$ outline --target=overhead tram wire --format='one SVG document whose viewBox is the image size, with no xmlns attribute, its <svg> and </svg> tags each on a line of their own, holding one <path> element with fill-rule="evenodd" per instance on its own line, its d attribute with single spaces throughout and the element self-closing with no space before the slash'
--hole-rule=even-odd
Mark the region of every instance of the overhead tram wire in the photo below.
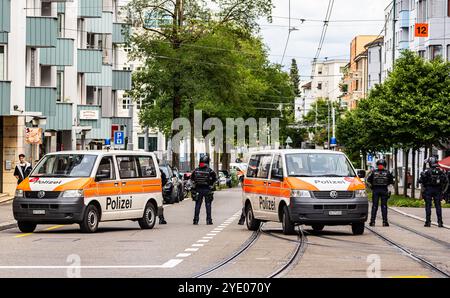
<svg viewBox="0 0 450 298">
<path fill-rule="evenodd" d="M 291 27 L 291 0 L 289 0 L 289 23 L 288 34 L 286 42 L 283 53 L 281 61 L 281 63 L 279 64 L 283 65 L 284 60 L 287 49 L 289 43 L 290 37 L 291 32 L 294 31 L 298 30 L 297 28 L 293 27 Z"/>
</svg>

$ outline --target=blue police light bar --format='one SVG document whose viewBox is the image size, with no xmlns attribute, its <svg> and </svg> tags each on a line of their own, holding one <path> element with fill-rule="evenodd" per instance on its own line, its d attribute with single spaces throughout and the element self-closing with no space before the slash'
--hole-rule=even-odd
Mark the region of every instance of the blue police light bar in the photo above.
<svg viewBox="0 0 450 298">
<path fill-rule="evenodd" d="M 111 144 L 111 140 L 109 139 L 105 139 L 105 145 L 108 146 Z"/>
</svg>

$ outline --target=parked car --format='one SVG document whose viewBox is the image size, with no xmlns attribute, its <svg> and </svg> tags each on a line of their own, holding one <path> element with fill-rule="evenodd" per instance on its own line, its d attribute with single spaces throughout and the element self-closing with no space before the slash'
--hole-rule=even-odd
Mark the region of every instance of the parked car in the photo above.
<svg viewBox="0 0 450 298">
<path fill-rule="evenodd" d="M 238 177 L 240 183 L 242 183 L 244 179 L 245 174 L 247 171 L 247 164 L 245 163 L 230 163 L 230 167 L 232 170 L 236 170 L 236 173 Z"/>
<path fill-rule="evenodd" d="M 167 181 L 163 186 L 163 198 L 165 203 L 169 204 L 178 203 L 184 199 L 183 190 L 183 183 L 179 176 L 178 169 L 174 168 L 167 164 L 160 165 L 160 170 L 166 175 Z"/>
<path fill-rule="evenodd" d="M 220 179 L 220 174 L 222 174 L 225 180 L 225 181 L 224 185 L 228 186 L 230 189 L 232 186 L 232 180 L 231 176 L 229 172 L 225 170 L 220 170 L 219 173 L 219 177 Z"/>
<path fill-rule="evenodd" d="M 190 180 L 191 172 L 186 172 L 182 174 L 183 190 L 183 194 L 184 198 L 187 198 L 189 195 L 191 191 L 192 187 L 192 181 Z"/>
</svg>

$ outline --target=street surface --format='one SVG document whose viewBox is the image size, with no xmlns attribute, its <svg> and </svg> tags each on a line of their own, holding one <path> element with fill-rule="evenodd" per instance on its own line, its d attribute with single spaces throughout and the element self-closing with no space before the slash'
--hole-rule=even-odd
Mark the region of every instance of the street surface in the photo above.
<svg viewBox="0 0 450 298">
<path fill-rule="evenodd" d="M 353 236 L 350 226 L 338 227 L 327 227 L 321 232 L 313 232 L 308 226 L 302 226 L 298 236 L 284 236 L 281 231 L 281 223 L 265 223 L 259 233 L 248 231 L 246 227 L 237 225 L 241 210 L 241 189 L 236 188 L 216 192 L 213 204 L 213 226 L 206 226 L 204 205 L 199 226 L 192 226 L 194 203 L 189 199 L 178 204 L 165 206 L 166 225 L 156 225 L 153 230 L 141 230 L 136 222 L 129 221 L 101 223 L 97 234 L 81 234 L 77 225 L 40 225 L 34 233 L 25 234 L 14 228 L 0 230 L 0 277 L 207 277 L 369 277 L 443 277 L 450 272 L 450 233 L 448 228 L 424 228 L 422 221 L 391 210 L 389 212 L 391 226 L 387 228 L 381 227 L 381 218 L 373 230 L 381 235 L 384 239 L 367 229 L 362 236 Z M 0 205 L 0 222 L 12 222 L 11 203 Z M 423 218 L 423 209 L 396 209 Z M 450 218 L 449 210 L 444 209 L 444 222 Z"/>
</svg>

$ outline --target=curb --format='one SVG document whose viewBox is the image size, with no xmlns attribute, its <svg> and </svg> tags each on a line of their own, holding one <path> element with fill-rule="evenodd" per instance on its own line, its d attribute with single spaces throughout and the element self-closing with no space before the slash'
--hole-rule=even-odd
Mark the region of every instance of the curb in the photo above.
<svg viewBox="0 0 450 298">
<path fill-rule="evenodd" d="M 17 223 L 15 222 L 8 222 L 4 223 L 1 223 L 0 226 L 0 231 L 1 231 L 9 229 L 15 228 L 17 227 Z"/>
<path fill-rule="evenodd" d="M 12 201 L 13 201 L 14 197 L 7 197 L 3 198 L 0 198 L 0 205 L 3 204 L 8 203 Z"/>
</svg>

